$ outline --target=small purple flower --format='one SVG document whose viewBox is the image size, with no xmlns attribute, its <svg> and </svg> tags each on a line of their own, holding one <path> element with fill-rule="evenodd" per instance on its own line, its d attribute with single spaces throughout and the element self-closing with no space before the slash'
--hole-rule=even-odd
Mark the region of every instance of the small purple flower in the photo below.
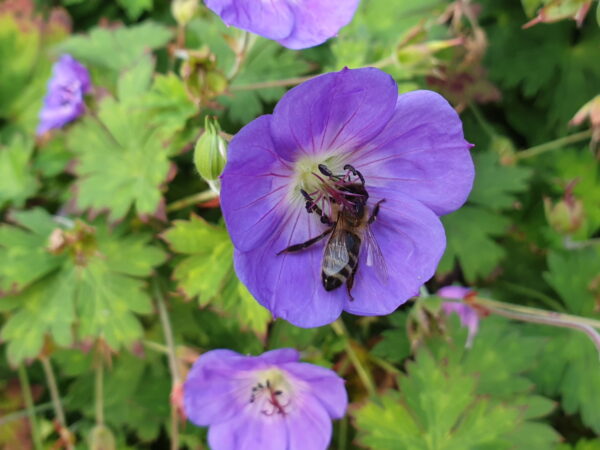
<svg viewBox="0 0 600 450">
<path fill-rule="evenodd" d="M 454 313 L 458 315 L 462 326 L 468 328 L 468 334 L 467 341 L 465 345 L 468 348 L 472 347 L 473 341 L 478 331 L 479 325 L 479 316 L 476 310 L 467 304 L 462 302 L 444 302 L 442 305 L 443 312 L 447 315 Z M 467 296 L 473 292 L 471 289 L 459 286 L 447 286 L 438 290 L 436 295 L 442 298 L 464 300 Z"/>
<path fill-rule="evenodd" d="M 471 188 L 474 174 L 469 144 L 464 140 L 460 118 L 443 97 L 431 91 L 416 91 L 399 96 L 396 84 L 390 76 L 378 69 L 366 68 L 326 74 L 306 82 L 285 94 L 272 114 L 259 117 L 241 130 L 230 143 L 228 160 L 222 176 L 221 206 L 235 249 L 234 260 L 238 275 L 258 301 L 275 315 L 301 327 L 320 326 L 334 321 L 344 310 L 357 315 L 388 315 L 409 298 L 433 275 L 445 248 L 445 234 L 438 216 L 455 210 L 463 204 Z M 376 219 L 367 227 L 367 218 Z"/>
<path fill-rule="evenodd" d="M 347 407 L 347 395 L 344 385 L 344 380 L 328 369 L 299 361 L 299 353 L 293 349 L 280 349 L 267 352 L 259 356 L 244 356 L 229 350 L 215 350 L 207 352 L 196 361 L 188 375 L 184 388 L 184 402 L 185 412 L 191 422 L 199 426 L 209 426 L 208 438 L 211 449 L 216 450 L 258 449 L 265 450 L 326 449 L 331 439 L 332 429 L 331 420 L 343 417 Z"/>
<path fill-rule="evenodd" d="M 90 78 L 87 69 L 70 55 L 65 54 L 54 64 L 52 75 L 49 81 L 44 104 L 39 114 L 40 122 L 37 129 L 37 134 L 40 135 L 52 129 L 60 128 L 83 114 L 85 110 L 84 95 L 90 91 L 91 87 Z"/>
<path fill-rule="evenodd" d="M 339 30 L 350 22 L 357 8 L 359 0 L 206 0 L 206 5 L 221 18 L 227 25 L 231 25 L 276 41 L 286 47 L 293 49 L 301 49 L 311 47 L 322 43 L 337 34 Z"/>
</svg>

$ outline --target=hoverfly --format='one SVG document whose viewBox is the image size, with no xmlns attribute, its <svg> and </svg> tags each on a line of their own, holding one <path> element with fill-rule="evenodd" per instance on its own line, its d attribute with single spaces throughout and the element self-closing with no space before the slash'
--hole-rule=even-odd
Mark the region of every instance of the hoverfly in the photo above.
<svg viewBox="0 0 600 450">
<path fill-rule="evenodd" d="M 385 199 L 378 200 L 370 212 L 367 206 L 369 195 L 365 187 L 365 180 L 362 174 L 349 164 L 344 165 L 345 175 L 336 175 L 324 163 L 317 166 L 326 179 L 314 173 L 323 183 L 325 194 L 321 193 L 316 198 L 304 190 L 300 190 L 306 201 L 306 212 L 318 214 L 322 223 L 329 226 L 323 233 L 302 243 L 292 245 L 282 250 L 278 254 L 302 251 L 330 235 L 325 247 L 321 267 L 322 284 L 327 292 L 338 288 L 345 283 L 350 299 L 354 300 L 351 292 L 358 267 L 360 250 L 364 241 L 367 248 L 367 266 L 375 265 L 380 279 L 385 280 L 387 276 L 387 270 L 384 258 L 372 232 L 370 225 L 374 222 Z M 330 215 L 323 211 L 327 200 L 330 206 Z"/>
</svg>

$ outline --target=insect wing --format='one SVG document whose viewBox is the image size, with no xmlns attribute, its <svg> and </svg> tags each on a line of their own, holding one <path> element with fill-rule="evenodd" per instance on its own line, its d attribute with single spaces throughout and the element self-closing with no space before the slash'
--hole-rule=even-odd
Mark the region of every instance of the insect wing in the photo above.
<svg viewBox="0 0 600 450">
<path fill-rule="evenodd" d="M 366 265 L 371 266 L 375 268 L 379 279 L 384 283 L 386 283 L 388 278 L 388 271 L 386 262 L 381 250 L 373 233 L 371 227 L 367 225 L 365 230 L 364 237 L 367 255 Z"/>
<path fill-rule="evenodd" d="M 338 274 L 349 262 L 350 257 L 347 246 L 346 233 L 343 229 L 337 227 L 333 231 L 325 247 L 322 268 L 324 273 L 328 275 Z"/>
</svg>

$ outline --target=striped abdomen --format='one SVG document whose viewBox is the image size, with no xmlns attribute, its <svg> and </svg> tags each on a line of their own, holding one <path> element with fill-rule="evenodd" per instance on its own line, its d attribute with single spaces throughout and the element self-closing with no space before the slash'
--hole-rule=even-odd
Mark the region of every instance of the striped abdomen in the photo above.
<svg viewBox="0 0 600 450">
<path fill-rule="evenodd" d="M 336 289 L 346 282 L 351 275 L 356 271 L 358 263 L 359 252 L 361 244 L 361 240 L 359 236 L 353 232 L 342 229 L 334 231 L 325 248 L 322 266 L 322 282 L 325 290 L 330 291 Z"/>
</svg>

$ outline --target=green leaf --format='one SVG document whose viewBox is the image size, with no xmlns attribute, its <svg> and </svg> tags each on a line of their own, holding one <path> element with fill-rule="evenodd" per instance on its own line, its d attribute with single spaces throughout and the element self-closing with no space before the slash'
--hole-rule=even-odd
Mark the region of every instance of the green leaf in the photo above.
<svg viewBox="0 0 600 450">
<path fill-rule="evenodd" d="M 497 401 L 490 395 L 477 395 L 477 376 L 461 366 L 460 362 L 437 360 L 425 349 L 418 353 L 414 362 L 408 364 L 407 373 L 399 378 L 399 392 L 389 391 L 376 401 L 368 402 L 354 413 L 358 430 L 358 443 L 376 449 L 419 449 L 443 450 L 475 448 L 546 448 L 559 439 L 557 435 L 549 426 L 529 422 L 519 407 Z M 536 431 L 535 435 L 530 435 L 532 430 Z"/>
<path fill-rule="evenodd" d="M 58 346 L 70 346 L 73 342 L 91 338 L 101 338 L 114 350 L 130 344 L 142 335 L 143 330 L 139 321 L 134 313 L 145 314 L 151 312 L 151 302 L 144 288 L 145 284 L 141 278 L 150 275 L 154 267 L 162 263 L 165 258 L 164 252 L 147 244 L 148 236 L 141 234 L 134 236 L 122 236 L 119 230 L 110 233 L 104 225 L 100 225 L 95 229 L 78 221 L 70 230 L 61 230 L 55 226 L 48 215 L 40 210 L 20 213 L 17 217 L 21 225 L 35 232 L 31 234 L 14 227 L 3 226 L 0 241 L 6 248 L 7 254 L 18 254 L 25 247 L 28 251 L 28 259 L 16 266 L 28 277 L 21 276 L 16 279 L 29 285 L 19 293 L 8 297 L 7 301 L 15 302 L 16 308 L 3 327 L 0 336 L 8 342 L 7 349 L 9 360 L 15 364 L 25 359 L 37 356 L 42 347 L 46 333 L 50 335 Z M 46 250 L 51 232 L 55 241 L 60 241 L 60 245 L 54 244 L 53 255 Z M 26 268 L 25 262 L 31 262 Z"/>
<path fill-rule="evenodd" d="M 439 273 L 449 272 L 454 267 L 455 261 L 459 262 L 466 278 L 470 283 L 478 278 L 488 276 L 505 256 L 506 252 L 493 238 L 504 234 L 510 223 L 508 219 L 498 214 L 476 206 L 465 206 L 459 210 L 442 218 L 447 237 L 447 248 L 438 268 Z"/>
<path fill-rule="evenodd" d="M 149 353 L 143 358 L 136 357 L 125 353 L 118 356 L 113 366 L 104 368 L 104 410 L 106 423 L 112 427 L 134 430 L 139 439 L 145 441 L 151 441 L 157 439 L 162 427 L 169 418 L 169 395 L 171 382 L 167 368 L 161 362 L 161 355 Z M 88 364 L 88 370 L 82 373 L 69 388 L 65 401 L 70 407 L 82 411 L 83 415 L 89 419 L 94 419 L 95 414 L 94 403 L 94 375 Z M 66 362 L 63 356 L 59 361 L 62 365 Z"/>
<path fill-rule="evenodd" d="M 161 186 L 166 180 L 170 168 L 168 140 L 172 137 L 168 130 L 159 125 L 150 125 L 151 113 L 146 107 L 143 97 L 136 99 L 125 86 L 147 85 L 149 76 L 147 61 L 142 59 L 139 67 L 125 73 L 119 83 L 119 90 L 126 100 L 118 101 L 107 97 L 101 104 L 97 117 L 87 117 L 76 125 L 70 132 L 67 145 L 79 158 L 79 163 L 76 169 L 79 178 L 77 182 L 77 204 L 81 209 L 109 210 L 111 219 L 115 220 L 124 217 L 133 206 L 138 215 L 148 215 L 156 213 L 162 199 Z M 134 94 L 138 97 L 143 91 L 136 89 Z"/>
<path fill-rule="evenodd" d="M 153 4 L 153 0 L 117 0 L 120 6 L 126 11 L 127 17 L 131 20 L 137 20 L 144 12 L 152 10 Z"/>
<path fill-rule="evenodd" d="M 179 131 L 183 128 L 187 120 L 198 113 L 198 109 L 189 97 L 181 79 L 172 72 L 166 75 L 157 74 L 151 89 L 147 94 L 146 101 L 147 107 L 152 111 L 153 117 L 153 123 L 162 124 L 163 127 L 174 132 Z"/>
<path fill-rule="evenodd" d="M 212 225 L 192 214 L 190 221 L 174 221 L 173 226 L 162 235 L 173 251 L 188 255 L 176 265 L 173 275 L 181 292 L 188 298 L 197 297 L 201 306 L 209 305 L 215 310 L 237 318 L 242 325 L 249 328 L 259 335 L 264 334 L 271 317 L 270 312 L 260 305 L 237 279 L 233 270 L 233 248 L 226 230 L 222 227 Z"/>
<path fill-rule="evenodd" d="M 504 166 L 499 163 L 499 158 L 497 154 L 488 152 L 474 154 L 475 170 L 475 179 L 472 191 L 469 197 L 469 202 L 474 203 L 495 210 L 505 209 L 511 207 L 515 201 L 515 194 L 526 191 L 528 186 L 527 182 L 531 174 L 531 169 L 517 166 Z"/>
<path fill-rule="evenodd" d="M 55 270 L 61 265 L 64 259 L 62 256 L 54 255 L 47 250 L 50 233 L 59 226 L 45 211 L 36 208 L 28 211 L 13 213 L 12 218 L 20 226 L 14 226 L 6 224 L 0 225 L 0 291 L 8 292 L 21 290 L 33 282 L 38 280 Z"/>
<path fill-rule="evenodd" d="M 548 265 L 549 271 L 544 274 L 544 278 L 558 293 L 567 307 L 569 312 L 573 314 L 598 317 L 598 306 L 592 285 L 595 279 L 600 276 L 600 253 L 597 248 L 589 248 L 580 250 L 565 252 L 551 252 L 548 256 Z"/>
<path fill-rule="evenodd" d="M 148 49 L 155 49 L 166 45 L 172 37 L 172 33 L 167 27 L 149 22 L 129 27 L 116 29 L 96 28 L 92 29 L 87 36 L 74 36 L 70 38 L 60 46 L 60 51 L 69 53 L 82 62 L 115 71 L 119 71 L 136 65 L 142 55 L 146 53 Z"/>
<path fill-rule="evenodd" d="M 23 136 L 15 135 L 7 147 L 0 145 L 0 209 L 7 203 L 10 203 L 17 207 L 22 207 L 27 199 L 35 194 L 39 186 L 38 181 L 31 171 L 31 159 L 33 152 L 33 142 L 24 138 Z"/>
</svg>

